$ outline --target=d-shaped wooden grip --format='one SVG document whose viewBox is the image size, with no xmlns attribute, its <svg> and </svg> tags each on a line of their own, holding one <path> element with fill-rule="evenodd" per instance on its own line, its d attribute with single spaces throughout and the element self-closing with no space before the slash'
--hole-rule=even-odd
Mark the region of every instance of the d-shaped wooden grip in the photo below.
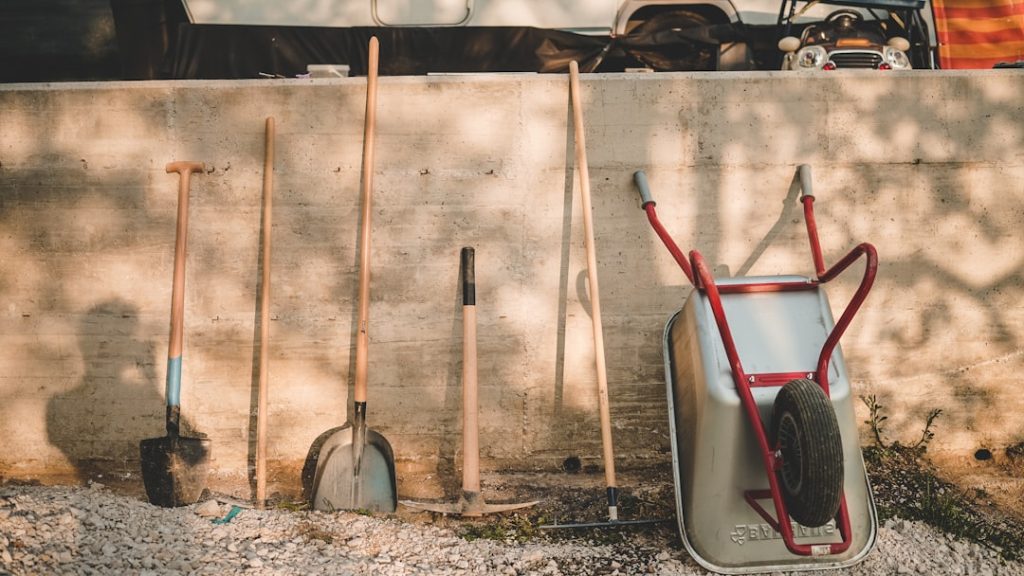
<svg viewBox="0 0 1024 576">
<path fill-rule="evenodd" d="M 193 172 L 201 172 L 205 171 L 205 166 L 203 162 L 185 161 L 169 162 L 165 168 L 167 173 L 177 172 L 185 177 Z"/>
</svg>

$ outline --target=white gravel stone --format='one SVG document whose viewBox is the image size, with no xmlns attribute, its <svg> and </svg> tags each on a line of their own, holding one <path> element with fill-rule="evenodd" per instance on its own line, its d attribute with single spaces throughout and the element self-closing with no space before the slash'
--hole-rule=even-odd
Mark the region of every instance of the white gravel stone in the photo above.
<svg viewBox="0 0 1024 576">
<path fill-rule="evenodd" d="M 219 517 L 221 511 L 219 503 L 215 500 L 208 500 L 195 506 L 194 513 L 201 517 L 210 518 Z"/>
<path fill-rule="evenodd" d="M 0 574 L 144 574 L 163 575 L 188 574 L 239 575 L 456 574 L 564 574 L 568 575 L 611 574 L 632 575 L 647 574 L 691 576 L 708 574 L 681 550 L 677 536 L 625 532 L 616 544 L 594 543 L 592 535 L 553 539 L 538 537 L 526 543 L 462 539 L 449 527 L 407 523 L 392 517 L 369 517 L 347 513 L 332 513 L 244 510 L 228 524 L 215 526 L 208 519 L 196 515 L 195 508 L 163 509 L 92 486 L 87 488 L 0 487 Z M 1003 562 L 993 550 L 949 537 L 920 523 L 896 519 L 888 521 L 879 529 L 879 545 L 862 563 L 842 572 L 842 576 L 873 576 L 877 574 L 996 575 L 1024 575 L 1024 564 Z"/>
</svg>

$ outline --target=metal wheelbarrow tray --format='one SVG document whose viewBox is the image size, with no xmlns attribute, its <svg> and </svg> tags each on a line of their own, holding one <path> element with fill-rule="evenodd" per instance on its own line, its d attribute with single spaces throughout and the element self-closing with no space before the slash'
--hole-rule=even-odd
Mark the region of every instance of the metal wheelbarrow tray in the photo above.
<svg viewBox="0 0 1024 576">
<path fill-rule="evenodd" d="M 874 246 L 861 243 L 830 269 L 825 270 L 814 219 L 809 166 L 800 166 L 801 197 L 817 277 L 783 276 L 714 279 L 699 252 L 693 250 L 688 261 L 659 222 L 643 171 L 634 175 L 650 223 L 694 286 L 683 308 L 671 317 L 664 331 L 664 353 L 678 525 L 684 545 L 696 561 L 707 569 L 729 574 L 847 567 L 862 560 L 874 546 L 877 532 L 876 512 L 860 448 L 850 385 L 838 341 L 869 292 L 878 266 Z M 861 283 L 838 322 L 834 322 L 823 286 L 863 256 L 867 262 Z"/>
</svg>

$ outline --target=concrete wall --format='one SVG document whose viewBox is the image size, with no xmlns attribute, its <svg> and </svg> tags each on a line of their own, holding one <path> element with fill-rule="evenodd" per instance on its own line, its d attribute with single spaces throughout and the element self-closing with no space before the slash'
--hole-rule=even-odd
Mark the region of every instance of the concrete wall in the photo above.
<svg viewBox="0 0 1024 576">
<path fill-rule="evenodd" d="M 244 492 L 254 423 L 263 119 L 272 114 L 278 126 L 274 227 L 269 431 L 273 491 L 298 492 L 300 470 L 316 437 L 347 420 L 352 379 L 364 80 L 8 85 L 0 91 L 0 477 L 66 479 L 94 474 L 137 479 L 137 441 L 163 435 L 163 397 L 177 181 L 163 166 L 173 160 L 204 160 L 209 172 L 193 178 L 182 406 L 189 427 L 211 436 L 220 487 Z M 648 171 L 663 221 L 683 248 L 697 247 L 725 274 L 812 273 L 792 177 L 799 162 L 814 166 L 819 225 L 827 262 L 864 239 L 877 244 L 882 262 L 875 289 L 842 345 L 856 390 L 887 406 L 889 438 L 912 442 L 930 408 L 942 408 L 932 449 L 958 455 L 1024 441 L 1024 405 L 1017 376 L 1024 368 L 1024 230 L 1024 76 L 1011 71 L 902 74 L 676 74 L 587 76 L 583 86 L 614 435 L 620 468 L 670 461 L 661 348 L 662 327 L 686 295 L 685 280 L 649 228 L 630 183 L 635 168 Z M 483 468 L 554 469 L 569 455 L 599 465 L 600 443 L 579 197 L 574 172 L 566 76 L 511 76 L 383 78 L 380 86 L 373 222 L 369 421 L 397 450 L 400 494 L 414 494 L 421 479 L 459 463 L 461 332 L 457 253 L 463 244 L 477 247 Z M 859 280 L 859 267 L 829 288 L 834 306 L 841 307 Z"/>
</svg>

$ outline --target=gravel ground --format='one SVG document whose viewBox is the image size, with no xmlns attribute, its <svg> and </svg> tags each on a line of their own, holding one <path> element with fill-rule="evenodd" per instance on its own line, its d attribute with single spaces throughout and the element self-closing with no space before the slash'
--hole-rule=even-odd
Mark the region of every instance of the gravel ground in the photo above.
<svg viewBox="0 0 1024 576">
<path fill-rule="evenodd" d="M 346 512 L 334 514 L 278 509 L 261 511 L 245 509 L 225 525 L 212 522 L 230 511 L 231 504 L 213 500 L 180 509 L 163 509 L 96 484 L 89 487 L 0 486 L 0 574 L 317 574 L 613 574 L 706 575 L 682 549 L 672 525 L 646 530 L 623 530 L 614 535 L 585 533 L 553 537 L 541 531 L 522 543 L 520 533 L 503 540 L 465 538 L 465 524 L 448 519 L 430 520 L 428 516 L 376 518 Z M 863 563 L 842 573 L 862 575 L 899 574 L 967 574 L 971 575 L 1024 574 L 1024 564 L 1003 562 L 993 550 L 953 539 L 921 523 L 890 519 L 880 529 L 878 546 Z"/>
</svg>

